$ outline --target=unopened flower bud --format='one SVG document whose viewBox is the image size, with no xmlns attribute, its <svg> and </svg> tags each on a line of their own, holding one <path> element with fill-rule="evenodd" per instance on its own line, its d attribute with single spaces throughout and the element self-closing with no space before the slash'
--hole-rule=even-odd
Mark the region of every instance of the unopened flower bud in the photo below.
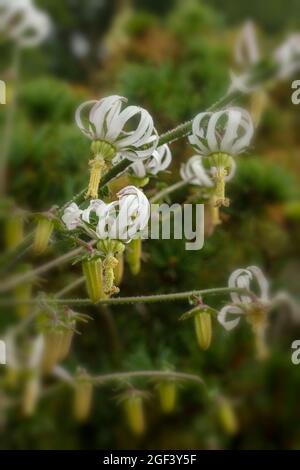
<svg viewBox="0 0 300 470">
<path fill-rule="evenodd" d="M 217 410 L 219 421 L 224 430 L 227 434 L 232 435 L 236 434 L 238 431 L 238 426 L 239 428 L 237 417 L 235 413 L 234 409 L 230 401 L 227 398 L 221 397 L 218 402 L 218 406 Z"/>
<path fill-rule="evenodd" d="M 195 314 L 194 319 L 195 325 L 195 329 L 198 343 L 201 349 L 206 350 L 208 349 L 211 343 L 212 335 L 212 325 L 211 314 L 206 312 L 202 310 Z"/>
<path fill-rule="evenodd" d="M 167 414 L 172 412 L 174 410 L 176 403 L 176 397 L 177 393 L 176 385 L 175 381 L 169 380 L 165 380 L 158 384 L 158 388 L 161 408 L 163 412 Z"/>
<path fill-rule="evenodd" d="M 86 286 L 89 297 L 94 304 L 101 299 L 105 298 L 105 295 L 103 287 L 102 264 L 101 259 L 92 259 L 90 260 L 84 260 L 82 263 L 83 273 L 85 278 Z"/>
<path fill-rule="evenodd" d="M 38 375 L 34 375 L 28 379 L 25 384 L 25 387 L 23 391 L 22 402 L 22 412 L 24 416 L 31 416 L 34 414 L 40 395 L 40 379 Z"/>
<path fill-rule="evenodd" d="M 136 276 L 140 271 L 141 265 L 141 258 L 142 242 L 141 238 L 135 238 L 137 239 L 133 239 L 128 245 L 128 248 L 126 252 L 127 256 L 127 261 L 129 265 L 131 273 Z"/>
<path fill-rule="evenodd" d="M 93 390 L 93 386 L 91 382 L 86 377 L 82 375 L 76 379 L 74 394 L 73 410 L 75 419 L 80 422 L 86 421 L 90 414 L 92 404 Z"/>
<path fill-rule="evenodd" d="M 44 347 L 42 363 L 42 370 L 46 373 L 50 373 L 54 366 L 58 363 L 64 359 L 68 355 L 70 348 L 73 335 L 73 330 L 63 329 L 65 330 L 59 330 L 54 328 L 44 332 Z"/>
<path fill-rule="evenodd" d="M 24 237 L 24 217 L 21 215 L 12 215 L 5 220 L 4 231 L 4 236 L 5 246 L 8 250 L 12 250 L 18 246 L 22 241 Z"/>
<path fill-rule="evenodd" d="M 52 220 L 46 217 L 40 217 L 37 223 L 37 224 L 34 237 L 33 248 L 34 253 L 38 254 L 42 254 L 47 249 L 49 242 L 51 236 L 54 228 L 54 225 Z"/>
<path fill-rule="evenodd" d="M 145 430 L 145 422 L 143 405 L 143 401 L 142 397 L 138 394 L 133 393 L 127 397 L 123 402 L 125 415 L 127 420 L 128 425 L 130 429 L 134 434 L 138 435 L 142 435 Z"/>
</svg>

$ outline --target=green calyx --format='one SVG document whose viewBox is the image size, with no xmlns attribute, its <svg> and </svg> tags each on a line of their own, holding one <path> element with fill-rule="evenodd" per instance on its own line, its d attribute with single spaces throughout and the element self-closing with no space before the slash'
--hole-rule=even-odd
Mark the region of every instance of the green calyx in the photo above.
<svg viewBox="0 0 300 470">
<path fill-rule="evenodd" d="M 110 143 L 102 140 L 94 140 L 91 144 L 91 152 L 94 157 L 101 157 L 106 161 L 111 161 L 114 156 L 115 156 L 117 152 L 115 147 Z"/>
</svg>

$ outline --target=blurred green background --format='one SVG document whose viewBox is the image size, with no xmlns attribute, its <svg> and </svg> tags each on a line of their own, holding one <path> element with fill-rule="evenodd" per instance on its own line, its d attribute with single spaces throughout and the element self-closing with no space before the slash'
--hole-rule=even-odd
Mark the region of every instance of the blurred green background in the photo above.
<svg viewBox="0 0 300 470">
<path fill-rule="evenodd" d="M 228 70 L 234 68 L 233 49 L 237 33 L 243 22 L 250 18 L 256 22 L 262 50 L 267 54 L 291 31 L 300 30 L 300 4 L 295 0 L 286 5 L 284 0 L 253 1 L 141 0 L 132 1 L 92 0 L 42 0 L 37 2 L 53 19 L 53 31 L 50 39 L 37 49 L 27 49 L 22 55 L 22 72 L 8 176 L 9 195 L 24 209 L 39 211 L 64 203 L 86 184 L 89 143 L 74 124 L 74 110 L 82 101 L 112 94 L 122 94 L 151 112 L 160 133 L 204 110 L 224 94 L 228 85 Z M 272 354 L 266 362 L 258 362 L 255 358 L 252 335 L 246 322 L 229 334 L 215 322 L 212 347 L 205 353 L 198 348 L 192 322 L 178 322 L 178 317 L 189 308 L 187 302 L 176 303 L 80 309 L 92 317 L 88 323 L 79 327 L 70 355 L 64 363 L 66 369 L 74 372 L 78 364 L 94 374 L 116 371 L 159 369 L 168 364 L 176 370 L 200 374 L 208 388 L 187 384 L 180 388 L 177 408 L 167 417 L 161 413 L 153 384 L 144 380 L 134 384 L 152 393 L 146 401 L 147 431 L 141 438 L 132 436 L 116 399 L 119 389 L 107 386 L 96 390 L 91 417 L 82 425 L 74 421 L 70 404 L 71 392 L 66 386 L 42 398 L 33 417 L 23 418 L 18 405 L 3 413 L 0 449 L 196 449 L 250 449 L 300 448 L 300 409 L 298 403 L 300 384 L 300 368 L 291 363 L 291 342 L 300 337 L 300 323 L 292 320 L 290 312 L 283 308 L 274 311 L 269 336 Z M 299 295 L 300 255 L 299 149 L 300 110 L 290 102 L 291 81 L 280 83 L 269 92 L 268 104 L 248 155 L 239 157 L 237 174 L 228 187 L 232 204 L 224 213 L 224 223 L 206 238 L 204 248 L 198 252 L 185 251 L 184 241 L 148 241 L 144 243 L 144 261 L 141 274 L 136 278 L 126 270 L 120 295 L 160 293 L 226 286 L 228 277 L 234 269 L 255 264 L 261 266 L 272 283 L 273 291 L 286 289 L 296 300 Z M 171 145 L 173 160 L 171 167 L 160 179 L 151 180 L 149 190 L 178 181 L 180 164 L 194 154 L 184 138 Z M 69 265 L 55 270 L 35 282 L 34 291 L 55 292 L 80 275 L 80 267 Z M 238 423 L 237 432 L 229 433 L 218 418 L 213 397 L 217 394 L 224 395 L 231 401 Z M 34 265 L 49 260 L 67 250 L 66 242 L 55 235 L 57 242 L 41 260 L 29 259 Z M 2 76 L 9 83 L 11 50 L 5 43 L 0 58 Z M 18 320 L 13 309 L 3 309 L 0 325 L 2 331 Z M 192 189 L 174 193 L 173 202 L 185 202 Z M 226 303 L 226 298 L 204 298 L 211 306 L 219 308 Z M 85 297 L 85 288 L 79 288 L 74 296 Z M 11 392 L 11 397 L 19 397 L 18 389 Z M 5 112 L 1 110 L 0 119 L 3 124 Z M 239 104 L 247 106 L 249 102 L 245 100 Z"/>
</svg>

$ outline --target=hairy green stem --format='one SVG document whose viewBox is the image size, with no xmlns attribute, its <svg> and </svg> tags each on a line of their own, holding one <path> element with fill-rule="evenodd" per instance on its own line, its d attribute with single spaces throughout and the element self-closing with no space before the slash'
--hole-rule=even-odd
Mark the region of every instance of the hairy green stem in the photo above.
<svg viewBox="0 0 300 470">
<path fill-rule="evenodd" d="M 143 378 L 164 379 L 186 380 L 195 382 L 199 384 L 204 385 L 203 379 L 199 376 L 193 374 L 178 372 L 169 371 L 151 370 L 144 371 L 120 372 L 98 375 L 100 376 L 91 377 L 91 381 L 96 384 L 102 384 L 106 382 L 118 381 L 127 380 L 131 378 Z"/>
<path fill-rule="evenodd" d="M 173 379 L 181 381 L 192 381 L 202 385 L 206 385 L 204 381 L 200 376 L 194 374 L 188 373 L 179 372 L 167 370 L 143 370 L 139 371 L 115 372 L 106 374 L 102 374 L 94 376 L 88 376 L 87 379 L 91 382 L 96 385 L 102 385 L 107 382 L 125 381 L 132 378 L 142 378 L 165 379 Z M 73 376 L 65 369 L 60 366 L 56 366 L 54 370 L 54 375 L 66 383 L 73 385 L 74 381 Z"/>
<path fill-rule="evenodd" d="M 244 295 L 248 295 L 253 297 L 253 293 L 246 289 L 242 288 L 234 288 L 226 287 L 224 288 L 214 288 L 188 291 L 176 293 L 164 294 L 160 294 L 141 296 L 125 297 L 102 299 L 95 303 L 94 303 L 89 299 L 78 299 L 74 298 L 64 299 L 54 299 L 50 298 L 46 300 L 48 304 L 58 304 L 78 306 L 101 305 L 101 304 L 108 305 L 133 304 L 140 303 L 172 302 L 173 301 L 187 300 L 204 295 L 220 295 L 235 292 Z M 0 306 L 16 305 L 23 302 L 12 299 L 2 299 L 0 302 Z M 38 303 L 39 299 L 32 299 L 24 303 L 34 304 Z"/>
</svg>

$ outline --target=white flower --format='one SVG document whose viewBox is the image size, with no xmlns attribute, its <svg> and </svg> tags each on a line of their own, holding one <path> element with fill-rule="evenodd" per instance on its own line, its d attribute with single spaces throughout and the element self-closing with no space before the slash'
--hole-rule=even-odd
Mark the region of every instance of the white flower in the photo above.
<svg viewBox="0 0 300 470">
<path fill-rule="evenodd" d="M 111 203 L 107 204 L 100 200 L 92 200 L 89 206 L 84 212 L 83 218 L 86 222 L 90 223 L 90 213 L 94 211 L 98 220 L 96 228 L 96 233 L 99 239 L 108 239 L 128 241 L 145 228 L 148 222 L 150 215 L 150 204 L 147 198 L 141 190 L 133 186 L 127 186 L 118 193 L 118 200 Z"/>
<path fill-rule="evenodd" d="M 127 106 L 122 110 L 123 104 L 127 102 L 126 98 L 114 95 L 102 99 L 98 101 L 94 100 L 83 103 L 76 109 L 75 119 L 78 126 L 84 134 L 93 140 L 97 140 L 104 141 L 112 145 L 115 149 L 116 153 L 121 153 L 122 157 L 127 158 L 133 161 L 150 157 L 157 146 L 158 137 L 154 127 L 153 120 L 147 110 L 137 106 Z M 84 123 L 83 118 L 83 112 L 88 110 L 88 124 Z M 135 122 L 138 117 L 138 123 Z"/>
<path fill-rule="evenodd" d="M 139 160 L 135 161 L 130 167 L 130 169 L 137 177 L 142 178 L 148 175 L 156 175 L 160 172 L 165 170 L 170 164 L 172 160 L 172 155 L 169 146 L 166 144 L 157 148 L 153 153 L 149 159 L 143 161 Z"/>
<path fill-rule="evenodd" d="M 183 180 L 188 182 L 191 184 L 199 186 L 212 187 L 216 184 L 213 178 L 214 174 L 214 168 L 205 168 L 203 164 L 202 157 L 199 155 L 193 155 L 186 163 L 182 164 L 180 172 L 181 176 Z M 236 165 L 232 158 L 230 170 L 228 174 L 225 178 L 226 182 L 232 179 L 235 173 Z"/>
<path fill-rule="evenodd" d="M 11 39 L 15 40 L 21 47 L 31 47 L 36 46 L 42 42 L 49 34 L 51 27 L 49 16 L 45 13 L 33 5 L 31 0 L 0 0 L 0 32 L 7 35 Z"/>
<path fill-rule="evenodd" d="M 275 50 L 274 54 L 274 58 L 279 68 L 278 73 L 278 78 L 283 79 L 287 78 L 294 73 L 300 69 L 300 34 L 294 34 L 289 36 L 285 42 L 281 46 Z"/>
<path fill-rule="evenodd" d="M 249 145 L 254 132 L 254 127 L 250 116 L 248 112 L 241 108 L 234 107 L 216 112 L 206 112 L 198 114 L 194 119 L 192 125 L 192 135 L 189 136 L 190 143 L 203 155 L 209 155 L 220 152 L 234 156 L 244 151 Z"/>
<path fill-rule="evenodd" d="M 269 294 L 269 283 L 262 272 L 261 269 L 255 266 L 251 266 L 244 269 L 238 269 L 232 273 L 227 284 L 231 288 L 242 288 L 249 290 L 255 288 L 255 283 L 258 290 L 255 302 L 259 303 L 261 305 L 266 306 L 270 304 L 271 300 Z M 240 316 L 247 314 L 247 307 L 251 306 L 254 302 L 253 298 L 249 296 L 233 292 L 232 291 L 231 298 L 234 305 L 228 305 L 222 308 L 218 315 L 218 321 L 223 325 L 225 329 L 230 330 L 236 327 L 240 320 Z M 233 315 L 237 318 L 232 319 L 228 319 L 228 315 Z"/>
<path fill-rule="evenodd" d="M 83 212 L 77 205 L 76 203 L 71 203 L 64 211 L 64 213 L 62 217 L 62 219 L 68 229 L 69 230 L 73 230 L 77 228 L 77 227 L 81 225 L 81 216 Z"/>
</svg>

